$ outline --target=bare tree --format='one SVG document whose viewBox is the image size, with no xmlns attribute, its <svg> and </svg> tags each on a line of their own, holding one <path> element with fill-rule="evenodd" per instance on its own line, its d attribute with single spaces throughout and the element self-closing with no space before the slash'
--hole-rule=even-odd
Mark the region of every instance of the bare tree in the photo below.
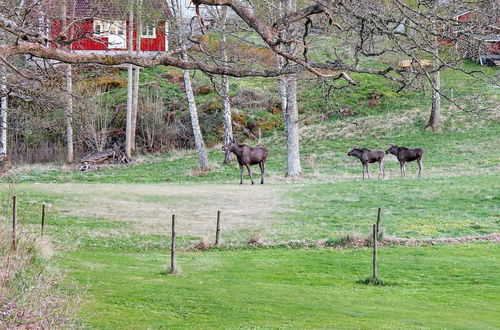
<svg viewBox="0 0 500 330">
<path fill-rule="evenodd" d="M 322 79 L 325 83 L 356 86 L 358 82 L 351 78 L 350 73 L 362 73 L 382 76 L 391 81 L 401 90 L 413 85 L 430 86 L 442 97 L 451 100 L 436 85 L 436 73 L 444 69 L 457 70 L 485 81 L 491 79 L 478 70 L 467 71 L 454 60 L 450 60 L 433 50 L 435 40 L 446 38 L 457 45 L 459 41 L 473 38 L 477 32 L 495 28 L 498 18 L 498 11 L 486 10 L 474 2 L 465 3 L 481 12 L 481 22 L 459 22 L 450 14 L 463 7 L 465 2 L 456 0 L 438 1 L 440 10 L 434 12 L 425 8 L 426 1 L 418 1 L 415 7 L 409 1 L 397 0 L 386 1 L 378 0 L 327 0 L 319 2 L 305 2 L 300 9 L 291 1 L 286 2 L 285 14 L 280 17 L 275 17 L 241 0 L 193 0 L 196 6 L 221 6 L 230 8 L 237 18 L 233 24 L 240 24 L 246 32 L 260 37 L 259 43 L 283 58 L 282 67 L 268 67 L 258 62 L 245 66 L 240 63 L 228 63 L 208 61 L 205 53 L 187 55 L 187 47 L 196 42 L 189 39 L 189 45 L 178 43 L 185 48 L 173 47 L 170 51 L 152 58 L 145 58 L 132 54 L 74 54 L 61 47 L 46 47 L 47 43 L 60 46 L 72 42 L 56 36 L 49 36 L 34 28 L 33 24 L 0 13 L 0 28 L 17 40 L 0 46 L 0 53 L 9 69 L 21 76 L 28 74 L 13 64 L 19 55 L 28 54 L 38 58 L 53 59 L 72 64 L 92 63 L 106 65 L 130 64 L 142 67 L 149 67 L 161 64 L 172 66 L 185 70 L 199 70 L 212 74 L 240 77 L 271 77 L 286 76 L 287 85 L 286 122 L 287 140 L 291 141 L 288 175 L 300 174 L 300 164 L 298 144 L 298 117 L 294 117 L 296 113 L 296 81 L 287 78 L 305 71 Z M 332 57 L 320 62 L 312 61 L 310 52 L 314 50 L 310 46 L 312 24 L 322 26 L 326 36 L 339 43 L 332 46 Z M 394 61 L 388 61 L 384 56 L 409 58 L 414 64 L 412 70 L 403 69 Z M 190 25 L 180 20 L 174 31 L 189 30 Z M 434 66 L 428 67 L 420 65 L 422 59 L 430 60 Z M 450 29 L 432 28 L 431 21 L 436 22 L 436 27 L 446 26 Z M 194 98 L 187 95 L 191 102 L 195 107 Z M 403 22 L 405 28 L 401 31 L 398 27 Z M 190 82 L 189 75 L 185 73 L 186 82 Z M 377 68 L 369 64 L 377 61 Z M 196 112 L 190 107 L 194 119 Z M 199 148 L 204 148 L 199 138 Z M 270 1 L 270 5 L 277 7 Z"/>
<path fill-rule="evenodd" d="M 223 137 L 224 144 L 228 144 L 234 139 L 232 127 L 232 119 L 230 99 L 230 91 L 229 80 L 227 75 L 221 75 L 222 92 L 221 94 L 222 98 L 224 117 L 224 139 Z M 223 65 L 228 65 L 227 38 L 227 7 L 223 7 L 220 11 L 221 30 L 220 35 L 221 41 L 221 45 L 220 45 L 222 61 Z M 233 157 L 230 151 L 226 150 L 224 163 L 231 163 Z"/>
<path fill-rule="evenodd" d="M 126 123 L 126 130 L 125 153 L 125 157 L 130 159 L 132 153 L 133 115 L 133 83 L 134 81 L 133 66 L 130 62 L 127 66 L 127 100 Z M 129 12 L 128 19 L 129 23 L 128 30 L 128 55 L 132 56 L 133 49 L 133 45 L 132 41 L 134 20 L 133 4 L 131 1 L 129 4 Z"/>
<path fill-rule="evenodd" d="M 108 143 L 108 138 L 111 131 L 111 124 L 114 117 L 115 110 L 111 99 L 111 95 L 107 94 L 102 90 L 92 90 L 88 91 L 83 91 L 77 101 L 79 101 L 75 107 L 76 112 L 75 113 L 76 130 L 80 138 L 91 150 L 100 152 L 104 150 Z"/>
<path fill-rule="evenodd" d="M 73 79 L 72 68 L 71 64 L 66 64 L 65 67 L 66 91 L 66 103 L 65 107 L 66 129 L 67 154 L 66 161 L 70 164 L 74 162 L 74 149 L 73 126 Z M 72 38 L 72 34 L 67 32 L 68 26 L 68 16 L 67 9 L 68 7 L 67 0 L 62 0 L 62 24 L 61 28 L 64 35 L 69 35 L 70 40 Z M 71 31 L 73 27 L 69 26 L 69 31 Z M 75 8 L 74 3 L 72 8 Z"/>
<path fill-rule="evenodd" d="M 194 139 L 199 158 L 199 169 L 202 171 L 209 171 L 209 166 L 207 152 L 199 123 L 197 107 L 191 80 L 190 73 L 188 70 L 183 70 L 182 73 L 183 74 L 184 88 L 187 99 Z M 178 42 L 180 49 L 181 57 L 184 62 L 188 62 L 189 60 L 188 52 L 186 43 L 187 39 L 186 31 L 183 27 L 184 20 L 183 11 L 180 5 L 179 1 L 174 0 L 172 8 L 175 16 L 175 26 L 177 29 Z"/>
<path fill-rule="evenodd" d="M 7 77 L 6 71 L 2 63 L 0 63 L 0 127 L 1 131 L 0 140 L 0 163 L 3 167 L 7 158 L 7 132 L 8 124 L 7 126 L 8 104 L 8 94 L 6 81 Z M 0 34 L 0 42 L 4 41 L 3 40 L 3 36 L 4 35 Z"/>
<path fill-rule="evenodd" d="M 140 69 L 137 65 L 134 68 L 133 97 L 132 118 L 131 147 L 132 151 L 136 151 L 136 133 L 137 121 L 138 109 L 139 93 L 140 73 Z M 137 20 L 136 27 L 137 25 L 136 46 L 136 55 L 141 57 L 141 45 L 142 23 L 142 0 L 137 0 L 136 7 L 136 16 Z M 130 42 L 132 44 L 132 37 Z"/>
</svg>

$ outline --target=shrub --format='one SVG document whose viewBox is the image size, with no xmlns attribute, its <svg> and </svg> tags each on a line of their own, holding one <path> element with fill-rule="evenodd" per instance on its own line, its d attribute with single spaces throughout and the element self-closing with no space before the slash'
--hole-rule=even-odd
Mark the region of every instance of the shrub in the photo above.
<svg viewBox="0 0 500 330">
<path fill-rule="evenodd" d="M 12 251 L 10 231 L 3 227 L 0 236 L 0 324 L 2 328 L 9 329 L 19 328 L 26 329 L 47 329 L 70 328 L 74 322 L 70 318 L 72 302 L 76 297 L 69 297 L 67 293 L 57 288 L 57 284 L 62 280 L 61 272 L 49 263 L 48 259 L 52 253 L 49 241 L 27 235 L 19 236 L 16 251 Z"/>
</svg>

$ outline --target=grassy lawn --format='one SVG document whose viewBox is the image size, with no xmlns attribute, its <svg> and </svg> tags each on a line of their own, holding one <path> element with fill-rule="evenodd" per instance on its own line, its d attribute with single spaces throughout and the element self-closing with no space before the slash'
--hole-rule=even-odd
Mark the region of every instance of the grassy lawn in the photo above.
<svg viewBox="0 0 500 330">
<path fill-rule="evenodd" d="M 362 83 L 360 89 L 340 89 L 333 104 L 321 98 L 321 88 L 309 80 L 301 80 L 301 159 L 303 174 L 300 179 L 285 178 L 286 152 L 282 126 L 266 133 L 261 141 L 249 141 L 252 145 L 263 142 L 270 150 L 265 185 L 238 185 L 239 171 L 236 164 L 222 165 L 223 154 L 218 144 L 209 149 L 211 172 L 200 174 L 197 170 L 197 154 L 193 151 L 172 151 L 159 155 L 137 157 L 134 164 L 105 166 L 101 171 L 83 173 L 61 164 L 33 165 L 16 168 L 1 179 L 0 200 L 7 219 L 12 194 L 18 196 L 19 231 L 26 233 L 39 232 L 40 204 L 45 203 L 48 209 L 46 233 L 58 250 L 55 262 L 63 266 L 84 292 L 79 316 L 82 326 L 107 329 L 128 328 L 424 328 L 499 328 L 499 244 L 485 243 L 423 247 L 381 248 L 380 275 L 386 285 L 377 287 L 360 284 L 370 273 L 371 255 L 368 249 L 344 250 L 313 249 L 305 250 L 228 248 L 230 244 L 241 245 L 252 239 L 267 241 L 286 241 L 298 239 L 335 239 L 355 231 L 366 235 L 374 221 L 377 207 L 383 207 L 382 227 L 391 235 L 414 238 L 458 237 L 500 233 L 500 112 L 498 106 L 498 89 L 484 87 L 456 73 L 443 72 L 443 89 L 486 98 L 486 108 L 477 113 L 463 111 L 443 101 L 443 131 L 435 133 L 422 130 L 428 117 L 429 92 L 411 91 L 401 94 L 391 92 L 393 86 L 377 77 L 356 76 Z M 353 145 L 384 150 L 392 143 L 424 148 L 424 178 L 416 179 L 417 164 L 408 164 L 406 179 L 399 179 L 399 165 L 393 155 L 386 155 L 386 180 L 361 180 L 361 164 L 346 154 Z M 181 276 L 166 276 L 167 250 L 170 244 L 169 216 L 177 215 L 178 246 L 213 241 L 217 210 L 222 210 L 222 239 L 227 249 L 202 252 L 180 252 L 178 262 L 183 271 Z M 262 93 L 274 94 L 275 80 L 238 80 L 231 91 L 263 89 Z M 316 115 L 334 112 L 344 106 L 353 108 L 356 114 L 345 118 L 333 115 L 320 122 Z M 376 106 L 368 107 L 369 95 L 375 90 L 384 94 Z M 178 87 L 164 86 L 169 95 L 179 96 Z M 212 102 L 215 95 L 197 97 L 200 102 Z M 144 77 L 154 82 L 154 72 L 147 71 Z M 252 109 L 251 117 L 268 110 Z M 372 166 L 372 175 L 376 177 L 378 169 Z"/>
<path fill-rule="evenodd" d="M 475 244 L 467 245 L 414 248 L 404 247 L 380 249 L 380 275 L 388 285 L 375 287 L 356 283 L 370 274 L 371 257 L 369 249 L 349 250 L 255 250 L 181 253 L 178 260 L 183 276 L 165 275 L 168 254 L 162 251 L 134 252 L 122 250 L 87 250 L 68 253 L 61 260 L 80 285 L 88 288 L 86 298 L 80 312 L 81 322 L 92 328 L 120 329 L 173 328 L 295 328 L 469 328 L 495 329 L 500 322 L 498 292 L 500 288 L 498 256 L 500 252 L 499 244 Z"/>
</svg>

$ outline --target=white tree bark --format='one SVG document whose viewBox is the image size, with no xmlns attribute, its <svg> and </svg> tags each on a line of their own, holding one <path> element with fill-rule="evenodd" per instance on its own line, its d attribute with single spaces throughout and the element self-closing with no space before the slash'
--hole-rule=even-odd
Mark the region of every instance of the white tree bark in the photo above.
<svg viewBox="0 0 500 330">
<path fill-rule="evenodd" d="M 66 122 L 66 127 L 67 149 L 67 163 L 74 163 L 74 149 L 73 126 L 73 101 L 72 66 L 67 64 L 66 69 L 66 79 L 67 99 L 65 112 Z"/>
<path fill-rule="evenodd" d="M 197 107 L 195 99 L 189 72 L 188 70 L 183 70 L 183 77 L 186 96 L 187 96 L 191 121 L 196 148 L 199 156 L 199 166 L 201 171 L 205 171 L 209 170 L 208 158 L 198 119 Z M 186 47 L 183 41 L 181 41 L 182 54 L 183 60 L 188 61 L 188 56 Z"/>
<path fill-rule="evenodd" d="M 431 130 L 435 131 L 439 129 L 441 113 L 441 81 L 440 72 L 438 69 L 434 74 L 432 81 L 432 101 L 431 112 L 429 120 L 427 127 L 431 127 Z M 438 58 L 439 52 L 438 47 L 440 42 L 436 41 L 436 47 L 433 52 L 436 58 Z"/>
<path fill-rule="evenodd" d="M 284 130 L 286 136 L 286 115 L 287 99 L 286 80 L 286 76 L 280 76 L 279 78 L 279 82 L 278 91 L 280 95 L 281 111 L 282 109 L 283 121 L 285 126 Z M 276 55 L 276 63 L 278 67 L 278 68 L 282 68 L 284 65 L 284 59 L 281 55 Z"/>
<path fill-rule="evenodd" d="M 7 157 L 7 136 L 8 130 L 7 132 L 8 124 L 7 126 L 8 105 L 7 88 L 6 81 L 7 77 L 6 72 L 4 66 L 0 63 L 0 124 L 1 128 L 0 143 L 0 163 L 3 167 L 5 161 Z"/>
<path fill-rule="evenodd" d="M 66 130 L 67 155 L 66 160 L 70 164 L 74 162 L 74 149 L 73 126 L 73 101 L 72 66 L 69 64 L 65 66 L 66 88 L 66 101 L 65 108 Z M 67 12 L 67 1 L 63 1 L 62 4 L 63 15 L 62 18 L 62 33 L 66 35 L 67 21 L 68 17 Z M 71 38 L 71 34 L 69 37 Z"/>
<path fill-rule="evenodd" d="M 227 75 L 221 75 L 222 91 L 223 113 L 224 117 L 223 121 L 224 127 L 224 144 L 228 144 L 234 139 L 232 127 L 232 119 L 230 99 L 229 95 L 230 91 L 229 79 Z M 227 12 L 227 7 L 221 7 L 221 21 L 222 25 L 221 38 L 221 54 L 223 63 L 226 67 L 228 65 L 227 42 L 226 28 Z M 226 150 L 224 163 L 231 163 L 233 159 L 232 153 Z"/>
<path fill-rule="evenodd" d="M 432 102 L 431 113 L 429 121 L 427 126 L 429 127 L 434 131 L 438 130 L 440 125 L 441 109 L 441 97 L 440 93 L 441 87 L 440 75 L 440 71 L 436 71 L 434 74 L 433 81 Z"/>
<path fill-rule="evenodd" d="M 286 131 L 287 153 L 287 176 L 295 177 L 296 176 L 300 176 L 301 172 L 299 145 L 298 109 L 297 98 L 297 82 L 295 74 L 294 74 L 287 77 L 286 90 L 287 99 L 286 110 Z"/>
<path fill-rule="evenodd" d="M 298 110 L 297 97 L 297 81 L 295 73 L 286 77 L 286 107 L 285 120 L 287 149 L 287 176 L 293 177 L 300 176 L 301 170 L 299 144 Z M 287 0 L 285 4 L 285 15 L 288 15 L 296 10 L 296 0 Z M 296 44 L 286 46 L 288 52 L 295 55 L 296 49 Z M 291 26 L 288 27 L 286 35 L 292 38 L 295 32 Z"/>
<path fill-rule="evenodd" d="M 131 149 L 133 153 L 136 149 L 136 134 L 137 120 L 138 110 L 139 90 L 140 72 L 140 68 L 136 66 L 134 69 L 133 94 L 132 121 L 131 126 Z M 138 0 L 138 4 L 136 10 L 137 23 L 136 50 L 136 55 L 139 56 L 140 54 L 141 37 L 142 29 L 142 19 L 141 15 L 142 9 L 142 0 Z"/>
<path fill-rule="evenodd" d="M 126 130 L 125 153 L 125 157 L 131 159 L 132 141 L 132 125 L 133 103 L 133 69 L 132 64 L 127 64 L 127 101 L 126 124 Z M 128 54 L 132 56 L 133 50 L 133 8 L 130 4 L 129 15 L 128 38 L 127 42 L 128 50 Z"/>
</svg>

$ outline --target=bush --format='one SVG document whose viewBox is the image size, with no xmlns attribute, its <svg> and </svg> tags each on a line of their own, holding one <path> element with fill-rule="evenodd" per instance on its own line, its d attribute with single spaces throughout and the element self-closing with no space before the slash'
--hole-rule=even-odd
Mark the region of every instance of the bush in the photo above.
<svg viewBox="0 0 500 330">
<path fill-rule="evenodd" d="M 52 253 L 49 241 L 31 236 L 25 235 L 18 238 L 16 251 L 12 251 L 10 231 L 3 226 L 0 236 L 0 324 L 3 329 L 47 329 L 70 328 L 73 322 L 69 316 L 71 312 L 71 300 L 76 297 L 69 297 L 67 293 L 57 288 L 57 284 L 62 280 L 61 272 L 53 267 L 48 261 Z"/>
</svg>

